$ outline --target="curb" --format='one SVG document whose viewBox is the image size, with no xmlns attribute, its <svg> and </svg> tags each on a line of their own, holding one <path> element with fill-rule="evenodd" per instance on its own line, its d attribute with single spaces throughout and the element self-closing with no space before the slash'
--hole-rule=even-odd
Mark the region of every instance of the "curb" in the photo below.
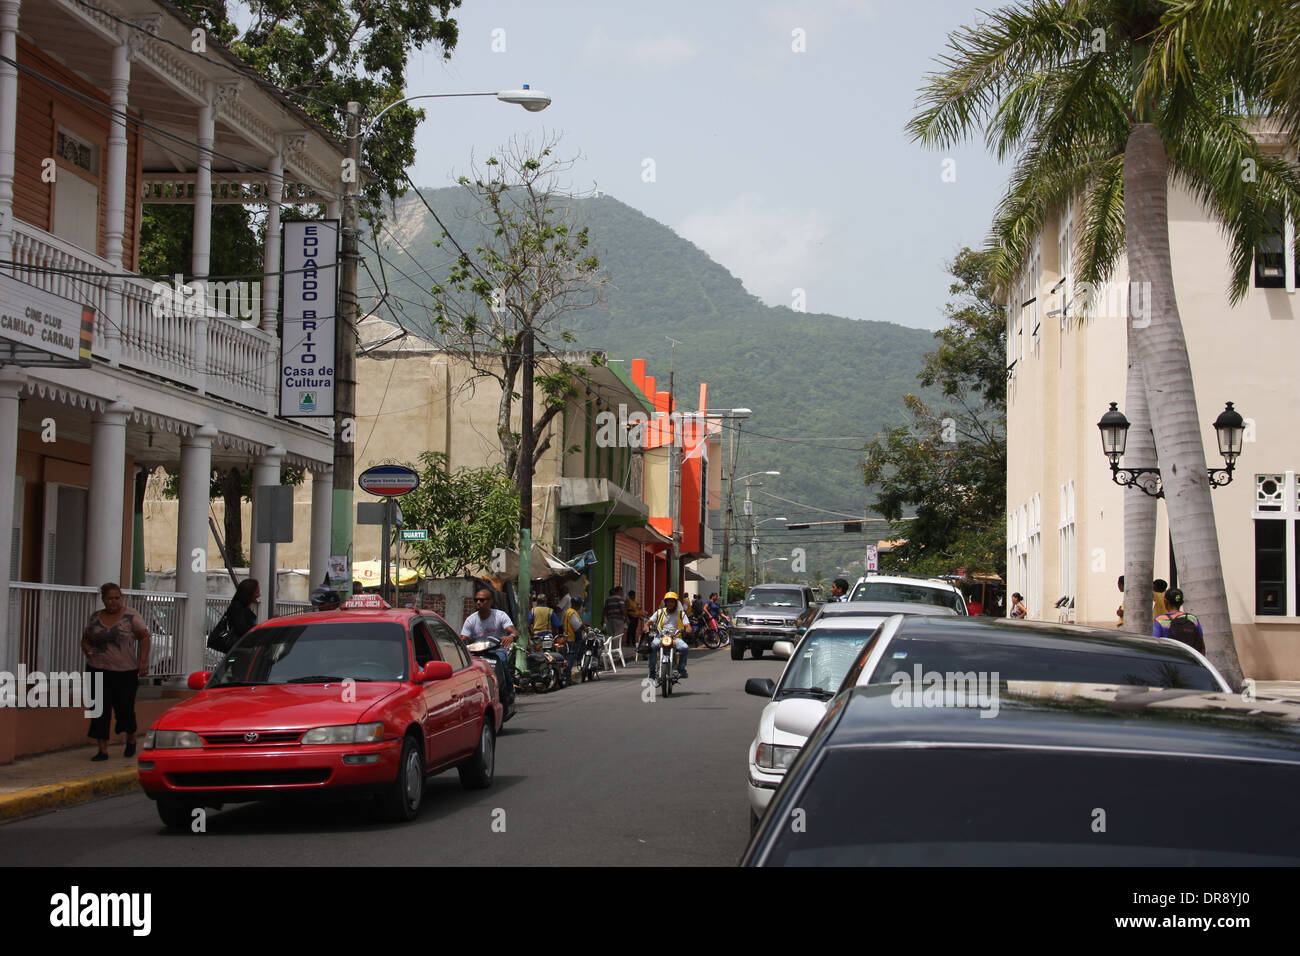
<svg viewBox="0 0 1300 956">
<path fill-rule="evenodd" d="M 134 767 L 125 770 L 113 771 L 82 779 L 30 788 L 10 794 L 0 795 L 0 822 L 8 822 L 129 792 L 138 788 L 139 784 L 138 770 Z"/>
</svg>

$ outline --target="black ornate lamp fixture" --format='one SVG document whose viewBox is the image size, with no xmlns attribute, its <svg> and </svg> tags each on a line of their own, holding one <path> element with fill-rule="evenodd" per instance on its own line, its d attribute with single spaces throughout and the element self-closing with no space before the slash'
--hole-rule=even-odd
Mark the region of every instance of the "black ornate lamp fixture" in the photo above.
<svg viewBox="0 0 1300 956">
<path fill-rule="evenodd" d="M 1163 487 L 1159 468 L 1120 468 L 1119 462 L 1125 452 L 1127 433 L 1130 423 L 1113 401 L 1098 423 L 1104 452 L 1110 463 L 1114 482 L 1123 487 L 1135 487 L 1152 497 L 1163 497 Z M 1231 482 L 1236 459 L 1241 453 L 1244 434 L 1244 419 L 1234 410 L 1232 402 L 1227 402 L 1225 409 L 1214 422 L 1220 453 L 1224 459 L 1226 468 L 1206 470 L 1211 487 L 1221 487 Z"/>
</svg>

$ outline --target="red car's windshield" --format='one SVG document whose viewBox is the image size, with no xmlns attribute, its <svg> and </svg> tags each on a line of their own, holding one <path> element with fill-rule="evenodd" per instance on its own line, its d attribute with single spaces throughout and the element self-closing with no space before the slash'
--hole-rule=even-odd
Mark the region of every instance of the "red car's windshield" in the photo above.
<svg viewBox="0 0 1300 956">
<path fill-rule="evenodd" d="M 406 633 L 402 624 L 389 621 L 337 621 L 287 626 L 268 626 L 249 631 L 222 660 L 206 686 L 211 687 L 257 684 L 318 683 L 341 681 L 350 678 L 356 681 L 405 681 L 409 671 Z"/>
</svg>

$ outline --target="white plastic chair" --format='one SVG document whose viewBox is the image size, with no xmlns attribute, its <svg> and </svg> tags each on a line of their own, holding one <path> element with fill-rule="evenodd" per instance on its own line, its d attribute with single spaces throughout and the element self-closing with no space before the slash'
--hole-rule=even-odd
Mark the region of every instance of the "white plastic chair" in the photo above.
<svg viewBox="0 0 1300 956">
<path fill-rule="evenodd" d="M 616 673 L 617 669 L 614 663 L 614 653 L 617 653 L 620 661 L 626 669 L 627 665 L 623 655 L 622 646 L 622 635 L 605 635 L 602 653 L 602 660 L 608 657 L 610 669 Z"/>
</svg>

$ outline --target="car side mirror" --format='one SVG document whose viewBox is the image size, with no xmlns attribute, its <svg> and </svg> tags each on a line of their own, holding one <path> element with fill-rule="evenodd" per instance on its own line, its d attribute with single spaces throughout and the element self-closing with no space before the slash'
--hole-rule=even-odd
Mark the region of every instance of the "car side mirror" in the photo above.
<svg viewBox="0 0 1300 956">
<path fill-rule="evenodd" d="M 827 705 L 821 701 L 794 698 L 783 701 L 777 712 L 774 724 L 776 730 L 806 739 L 811 737 L 825 715 Z"/>
<path fill-rule="evenodd" d="M 187 683 L 188 688 L 192 690 L 200 690 L 205 687 L 211 676 L 211 671 L 201 671 L 192 673 L 188 676 Z"/>
<path fill-rule="evenodd" d="M 449 679 L 453 673 L 452 667 L 449 663 L 442 661 L 429 661 L 420 673 L 421 682 L 431 682 Z"/>
<path fill-rule="evenodd" d="M 775 684 L 773 680 L 768 678 L 751 677 L 747 679 L 744 690 L 746 694 L 767 698 L 771 698 L 775 691 Z"/>
<path fill-rule="evenodd" d="M 793 656 L 794 650 L 794 646 L 792 642 L 788 641 L 778 641 L 773 644 L 772 650 L 775 657 L 779 659 L 788 660 Z M 801 636 L 807 628 L 800 627 L 798 631 Z"/>
</svg>

